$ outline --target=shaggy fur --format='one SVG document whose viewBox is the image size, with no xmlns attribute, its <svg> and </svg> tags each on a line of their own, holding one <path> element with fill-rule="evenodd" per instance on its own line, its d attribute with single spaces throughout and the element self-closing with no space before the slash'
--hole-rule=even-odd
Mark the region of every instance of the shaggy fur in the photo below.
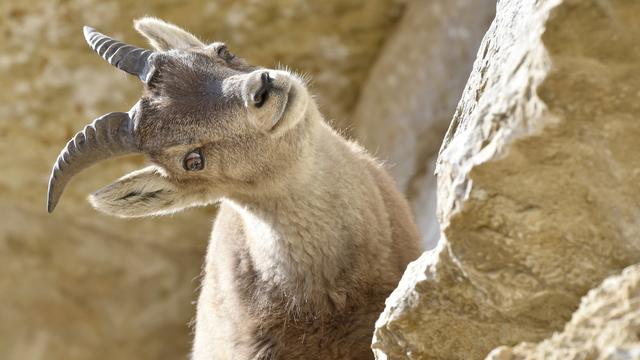
<svg viewBox="0 0 640 360">
<path fill-rule="evenodd" d="M 407 204 L 381 166 L 356 144 L 343 139 L 325 123 L 303 81 L 290 72 L 258 69 L 235 57 L 219 58 L 221 43 L 204 46 L 192 35 L 170 24 L 149 18 L 136 21 L 136 27 L 158 50 L 167 51 L 157 59 L 156 70 L 140 102 L 136 117 L 136 130 L 139 141 L 155 165 L 126 176 L 92 195 L 90 201 L 96 209 L 116 216 L 129 217 L 163 214 L 220 201 L 221 207 L 212 232 L 197 310 L 193 359 L 373 359 L 370 346 L 374 323 L 384 306 L 384 300 L 396 286 L 407 264 L 419 255 L 418 234 Z M 268 100 L 258 108 L 251 101 L 264 71 L 268 71 L 274 84 Z M 182 158 L 194 149 L 200 149 L 206 164 L 202 171 L 188 172 L 182 168 Z"/>
</svg>

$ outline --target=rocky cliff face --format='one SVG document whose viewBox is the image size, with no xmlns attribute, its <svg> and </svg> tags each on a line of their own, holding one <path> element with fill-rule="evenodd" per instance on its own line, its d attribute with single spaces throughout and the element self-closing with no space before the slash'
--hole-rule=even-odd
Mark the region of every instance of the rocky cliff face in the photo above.
<svg viewBox="0 0 640 360">
<path fill-rule="evenodd" d="M 640 12 L 640 3 L 626 1 L 566 0 L 526 1 L 499 1 L 496 18 L 483 40 L 470 77 L 439 156 L 438 207 L 443 233 L 438 247 L 411 265 L 395 293 L 388 299 L 387 308 L 377 323 L 374 344 L 378 359 L 455 359 L 483 358 L 496 346 L 543 339 L 563 327 L 587 291 L 626 266 L 640 261 L 640 195 L 637 190 L 640 161 L 640 124 L 636 119 L 640 113 L 637 98 L 640 88 L 637 68 L 640 31 L 635 18 Z"/>
<path fill-rule="evenodd" d="M 495 0 L 470 1 L 466 0 L 447 1 L 412 1 L 407 4 L 406 12 L 393 34 L 386 42 L 363 87 L 361 95 L 354 111 L 354 136 L 366 147 L 383 161 L 403 192 L 407 195 L 423 238 L 424 249 L 435 247 L 441 232 L 436 217 L 436 193 L 435 162 L 441 142 L 463 90 L 481 39 L 495 14 Z"/>
<path fill-rule="evenodd" d="M 4 1 L 0 7 L 0 127 L 0 283 L 0 359 L 184 359 L 191 344 L 188 323 L 193 315 L 199 274 L 214 209 L 194 210 L 172 217 L 126 221 L 107 217 L 91 210 L 84 197 L 118 177 L 143 165 L 143 158 L 127 158 L 104 163 L 100 168 L 80 175 L 67 190 L 53 216 L 45 213 L 46 186 L 52 163 L 69 137 L 97 116 L 110 111 L 127 111 L 139 96 L 140 84 L 100 60 L 83 41 L 81 26 L 86 23 L 113 36 L 138 45 L 145 44 L 132 30 L 132 19 L 151 14 L 184 26 L 205 39 L 226 41 L 234 52 L 265 66 L 287 65 L 310 75 L 324 112 L 339 126 L 346 124 L 360 88 L 379 49 L 402 13 L 403 6 L 393 1 L 293 1 L 269 2 L 241 1 L 160 1 L 148 2 L 80 0 L 62 1 L 37 0 L 33 1 Z"/>
<path fill-rule="evenodd" d="M 551 338 L 537 344 L 529 343 L 522 343 L 513 348 L 505 346 L 496 349 L 490 353 L 486 360 L 514 360 L 559 359 L 629 360 L 640 358 L 640 264 L 626 268 L 621 274 L 608 278 L 599 286 L 591 291 L 582 299 L 580 306 L 562 332 L 554 334 Z"/>
</svg>

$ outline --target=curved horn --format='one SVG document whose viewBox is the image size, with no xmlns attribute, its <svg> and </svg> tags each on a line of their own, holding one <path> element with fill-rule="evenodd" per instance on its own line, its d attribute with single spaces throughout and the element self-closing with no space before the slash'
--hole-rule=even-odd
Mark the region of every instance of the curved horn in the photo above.
<svg viewBox="0 0 640 360">
<path fill-rule="evenodd" d="M 95 51 L 112 65 L 130 74 L 138 76 L 145 84 L 152 72 L 152 65 L 150 58 L 154 55 L 153 51 L 140 48 L 115 40 L 103 34 L 88 26 L 84 26 L 83 31 L 85 39 L 90 46 Z"/>
<path fill-rule="evenodd" d="M 130 153 L 138 152 L 133 132 L 133 121 L 128 113 L 114 112 L 99 117 L 72 138 L 61 152 L 54 165 L 50 176 L 48 190 L 47 209 L 49 213 L 53 211 L 66 185 L 74 175 L 96 163 L 105 159 Z"/>
</svg>

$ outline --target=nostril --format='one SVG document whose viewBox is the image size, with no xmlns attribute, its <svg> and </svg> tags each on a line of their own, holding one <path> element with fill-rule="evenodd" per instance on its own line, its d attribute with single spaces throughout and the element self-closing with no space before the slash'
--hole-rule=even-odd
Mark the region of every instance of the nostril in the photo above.
<svg viewBox="0 0 640 360">
<path fill-rule="evenodd" d="M 254 95 L 253 98 L 254 105 L 259 108 L 265 103 L 267 99 L 269 94 L 269 90 L 271 89 L 272 79 L 267 71 L 266 72 L 261 73 L 261 85 Z"/>
<path fill-rule="evenodd" d="M 261 75 L 261 79 L 263 84 L 271 84 L 272 80 L 268 72 L 263 72 Z"/>
</svg>

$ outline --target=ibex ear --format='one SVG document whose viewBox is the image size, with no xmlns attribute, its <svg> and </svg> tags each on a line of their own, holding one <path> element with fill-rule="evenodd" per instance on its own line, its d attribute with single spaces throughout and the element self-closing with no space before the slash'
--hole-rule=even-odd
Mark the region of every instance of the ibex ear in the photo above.
<svg viewBox="0 0 640 360">
<path fill-rule="evenodd" d="M 141 217 L 174 213 L 188 207 L 206 205 L 202 195 L 190 192 L 189 187 L 179 187 L 166 177 L 161 169 L 155 166 L 152 166 L 133 172 L 123 177 L 90 195 L 88 199 L 94 208 L 104 213 L 120 217 Z"/>
<path fill-rule="evenodd" d="M 206 46 L 192 34 L 174 25 L 152 17 L 144 17 L 134 21 L 134 26 L 137 31 L 148 39 L 150 43 L 156 50 L 164 51 L 175 49 L 201 48 Z"/>
</svg>

